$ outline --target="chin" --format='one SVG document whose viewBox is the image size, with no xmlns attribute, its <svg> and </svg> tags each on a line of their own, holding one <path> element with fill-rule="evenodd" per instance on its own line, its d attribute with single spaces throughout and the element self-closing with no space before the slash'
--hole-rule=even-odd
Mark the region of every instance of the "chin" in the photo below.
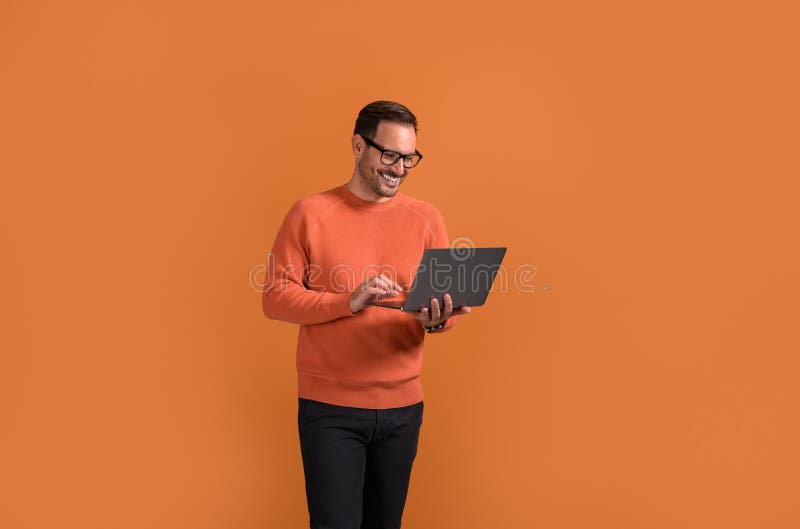
<svg viewBox="0 0 800 529">
<path fill-rule="evenodd" d="M 399 184 L 398 187 L 393 189 L 391 188 L 387 188 L 381 187 L 379 194 L 385 197 L 392 197 L 396 195 L 399 189 Z"/>
<path fill-rule="evenodd" d="M 384 186 L 382 181 L 378 181 L 376 186 L 370 186 L 375 193 L 380 196 L 385 197 L 392 197 L 396 195 L 399 188 L 399 184 L 397 188 L 393 189 Z"/>
</svg>

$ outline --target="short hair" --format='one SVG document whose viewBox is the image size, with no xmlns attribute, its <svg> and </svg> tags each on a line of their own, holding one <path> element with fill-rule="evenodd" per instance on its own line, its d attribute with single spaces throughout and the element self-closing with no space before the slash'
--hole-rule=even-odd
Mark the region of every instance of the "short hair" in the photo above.
<svg viewBox="0 0 800 529">
<path fill-rule="evenodd" d="M 405 106 L 397 102 L 380 100 L 372 102 L 361 109 L 355 123 L 354 134 L 358 134 L 369 139 L 374 139 L 378 126 L 381 121 L 388 121 L 413 126 L 416 134 L 417 130 L 417 119 L 413 113 Z"/>
</svg>

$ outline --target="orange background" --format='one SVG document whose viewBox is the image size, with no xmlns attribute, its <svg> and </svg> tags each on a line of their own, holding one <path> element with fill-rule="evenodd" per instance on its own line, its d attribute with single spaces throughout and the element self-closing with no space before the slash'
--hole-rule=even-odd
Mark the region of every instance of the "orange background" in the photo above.
<svg viewBox="0 0 800 529">
<path fill-rule="evenodd" d="M 793 2 L 511 2 L 489 2 L 77 2 L 4 1 L 0 7 L 0 141 L 3 330 L 0 345 L 0 526 L 10 529 L 44 528 L 229 529 L 308 527 L 296 425 L 295 326 L 263 318 L 258 291 L 252 286 L 287 209 L 298 198 L 346 182 L 353 170 L 350 137 L 357 110 L 376 98 L 407 103 L 420 119 L 419 148 L 426 156 L 401 189 L 441 208 L 451 238 L 467 237 L 480 246 L 507 245 L 506 268 L 535 265 L 534 292 L 498 291 L 447 335 L 428 338 L 425 363 L 426 415 L 404 521 L 405 528 L 799 528 L 798 333 L 798 132 L 797 13 Z"/>
</svg>

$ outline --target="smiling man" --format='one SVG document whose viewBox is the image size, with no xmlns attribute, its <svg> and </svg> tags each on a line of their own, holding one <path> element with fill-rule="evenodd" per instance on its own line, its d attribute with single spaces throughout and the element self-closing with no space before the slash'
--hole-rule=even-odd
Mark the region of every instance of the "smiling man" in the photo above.
<svg viewBox="0 0 800 529">
<path fill-rule="evenodd" d="M 367 304 L 408 292 L 424 249 L 450 246 L 441 214 L 434 206 L 401 193 L 398 188 L 423 157 L 416 149 L 417 118 L 402 104 L 378 100 L 360 110 L 351 143 L 356 167 L 348 183 L 296 201 L 284 219 L 272 248 L 261 304 L 266 317 L 300 324 L 297 349 L 298 395 L 298 424 L 311 529 L 399 529 L 423 416 L 423 396 L 420 378 L 425 333 L 442 333 L 452 328 L 457 315 L 469 313 L 469 307 L 453 309 L 450 295 L 444 295 L 444 308 L 435 300 L 414 315 Z"/>
</svg>

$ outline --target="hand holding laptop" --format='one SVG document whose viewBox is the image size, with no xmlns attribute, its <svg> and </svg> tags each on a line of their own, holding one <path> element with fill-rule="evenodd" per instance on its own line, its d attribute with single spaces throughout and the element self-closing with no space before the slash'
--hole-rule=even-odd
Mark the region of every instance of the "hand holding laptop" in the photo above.
<svg viewBox="0 0 800 529">
<path fill-rule="evenodd" d="M 425 327 L 432 327 L 438 325 L 446 320 L 451 316 L 463 315 L 469 313 L 471 310 L 469 306 L 464 306 L 453 309 L 452 302 L 452 297 L 447 292 L 444 296 L 444 309 L 440 309 L 438 299 L 432 296 L 430 303 L 430 310 L 426 307 L 414 313 L 418 321 Z"/>
</svg>

